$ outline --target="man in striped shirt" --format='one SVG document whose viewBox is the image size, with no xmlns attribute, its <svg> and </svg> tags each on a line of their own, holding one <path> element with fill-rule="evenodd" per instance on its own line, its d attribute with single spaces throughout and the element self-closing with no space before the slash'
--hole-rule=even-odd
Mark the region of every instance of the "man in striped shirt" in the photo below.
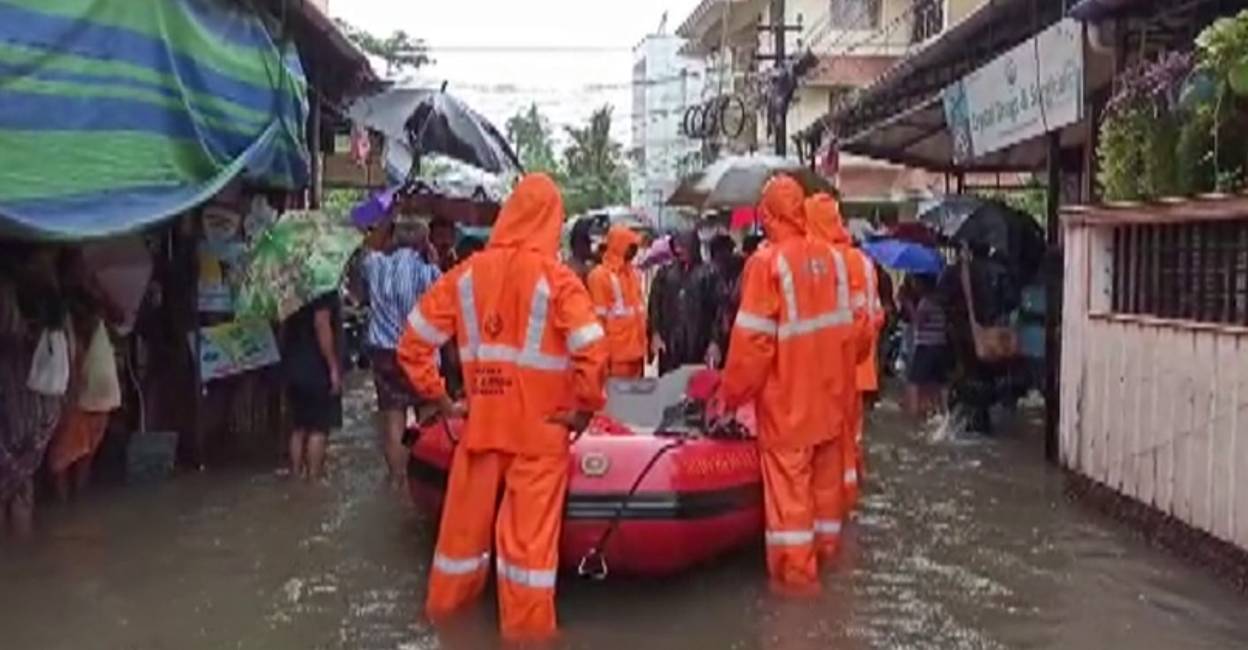
<svg viewBox="0 0 1248 650">
<path fill-rule="evenodd" d="M 406 425 L 407 409 L 419 406 L 419 399 L 397 363 L 396 350 L 408 316 L 420 299 L 441 275 L 441 271 L 421 254 L 428 244 L 428 229 L 421 223 L 388 225 L 391 232 L 390 242 L 381 249 L 367 252 L 361 263 L 362 278 L 370 307 L 366 343 L 373 373 L 383 437 L 382 445 L 387 462 L 391 484 L 397 489 L 404 487 L 408 452 L 402 441 Z"/>
</svg>

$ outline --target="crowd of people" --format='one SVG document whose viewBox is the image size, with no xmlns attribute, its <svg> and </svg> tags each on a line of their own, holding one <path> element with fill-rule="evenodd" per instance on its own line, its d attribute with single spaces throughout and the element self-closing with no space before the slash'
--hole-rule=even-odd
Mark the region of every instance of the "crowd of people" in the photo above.
<svg viewBox="0 0 1248 650">
<path fill-rule="evenodd" d="M 104 438 L 111 413 L 121 406 L 121 386 L 112 340 L 112 329 L 123 317 L 86 268 L 80 248 L 17 246 L 0 252 L 0 368 L 0 534 L 9 531 L 23 537 L 32 532 L 35 509 L 36 478 L 43 467 L 57 498 L 67 502 L 83 491 L 90 483 L 92 463 Z"/>
<path fill-rule="evenodd" d="M 793 179 L 781 176 L 769 184 L 760 203 L 765 238 L 753 238 L 738 255 L 734 239 L 721 236 L 710 241 L 708 262 L 696 233 L 672 237 L 672 260 L 646 281 L 634 263 L 644 242 L 629 228 L 611 227 L 598 251 L 587 225 L 572 228 L 569 253 L 560 260 L 560 237 L 565 217 L 559 187 L 544 174 L 524 176 L 504 205 L 486 245 L 441 265 L 454 237 L 402 240 L 387 224 L 374 234 L 359 266 L 365 270 L 355 288 L 374 306 L 369 341 L 392 479 L 400 477 L 401 418 L 387 414 L 419 402 L 448 418 L 466 418 L 453 456 L 425 611 L 437 623 L 481 595 L 491 566 L 496 567 L 503 634 L 510 638 L 547 637 L 555 631 L 555 581 L 571 441 L 605 405 L 606 380 L 639 378 L 653 362 L 661 373 L 689 364 L 722 367 L 722 383 L 707 409 L 715 418 L 729 418 L 746 404 L 755 404 L 765 495 L 767 558 L 773 586 L 788 593 L 817 591 L 819 558 L 834 555 L 860 479 L 863 395 L 877 389 L 873 348 L 884 320 L 874 265 L 852 245 L 831 196 L 808 198 Z M 303 343 L 329 359 L 335 352 L 312 336 Z M 311 318 L 304 330 L 313 332 L 333 314 Z M 393 338 L 395 318 L 406 312 L 400 336 Z M 327 385 L 335 387 L 332 362 L 326 361 Z"/>
</svg>

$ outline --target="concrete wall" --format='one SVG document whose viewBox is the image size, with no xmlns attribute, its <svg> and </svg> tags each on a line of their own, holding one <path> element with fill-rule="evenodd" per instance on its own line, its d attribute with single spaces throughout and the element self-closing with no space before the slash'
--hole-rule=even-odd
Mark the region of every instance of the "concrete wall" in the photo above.
<svg viewBox="0 0 1248 650">
<path fill-rule="evenodd" d="M 1113 255 L 1111 227 L 1066 223 L 1061 386 L 1061 460 L 1066 467 L 1240 548 L 1248 549 L 1248 328 L 1110 314 Z"/>
<path fill-rule="evenodd" d="M 678 54 L 685 40 L 677 36 L 653 35 L 645 38 L 635 50 L 633 76 L 633 116 L 631 149 L 635 161 L 630 178 L 633 206 L 644 210 L 653 217 L 661 217 L 662 205 L 683 174 L 682 162 L 690 154 L 699 151 L 698 143 L 680 134 L 685 109 L 702 101 L 704 63 Z"/>
</svg>

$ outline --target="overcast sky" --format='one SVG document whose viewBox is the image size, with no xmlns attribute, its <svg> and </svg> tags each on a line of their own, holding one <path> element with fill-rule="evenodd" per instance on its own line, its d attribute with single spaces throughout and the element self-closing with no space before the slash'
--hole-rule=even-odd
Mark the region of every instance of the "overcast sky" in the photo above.
<svg viewBox="0 0 1248 650">
<path fill-rule="evenodd" d="M 448 90 L 465 99 L 501 127 L 509 116 L 533 102 L 558 126 L 583 122 L 594 108 L 608 102 L 615 106 L 615 135 L 627 145 L 631 107 L 632 48 L 647 34 L 656 31 L 665 11 L 669 12 L 668 31 L 673 32 L 699 0 L 628 0 L 612 2 L 600 0 L 330 0 L 330 13 L 379 36 L 400 29 L 427 42 L 437 63 L 421 70 L 419 79 L 431 82 L 449 81 Z M 586 88 L 595 85 L 615 85 L 615 88 Z"/>
</svg>

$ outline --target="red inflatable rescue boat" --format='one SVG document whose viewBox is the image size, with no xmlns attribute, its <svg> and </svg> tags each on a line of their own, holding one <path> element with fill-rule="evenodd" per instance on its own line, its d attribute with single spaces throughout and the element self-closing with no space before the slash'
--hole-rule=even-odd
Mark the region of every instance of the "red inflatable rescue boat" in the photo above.
<svg viewBox="0 0 1248 650">
<path fill-rule="evenodd" d="M 737 424 L 713 432 L 704 426 L 704 402 L 687 398 L 686 389 L 698 371 L 690 367 L 659 379 L 611 382 L 607 410 L 572 447 L 570 484 L 560 548 L 561 569 L 600 579 L 610 574 L 660 576 L 676 573 L 761 539 L 763 527 L 761 477 L 750 412 L 741 414 Z M 412 444 L 409 467 L 410 489 L 416 504 L 433 512 L 439 511 L 460 423 L 440 421 L 424 426 Z"/>
</svg>

